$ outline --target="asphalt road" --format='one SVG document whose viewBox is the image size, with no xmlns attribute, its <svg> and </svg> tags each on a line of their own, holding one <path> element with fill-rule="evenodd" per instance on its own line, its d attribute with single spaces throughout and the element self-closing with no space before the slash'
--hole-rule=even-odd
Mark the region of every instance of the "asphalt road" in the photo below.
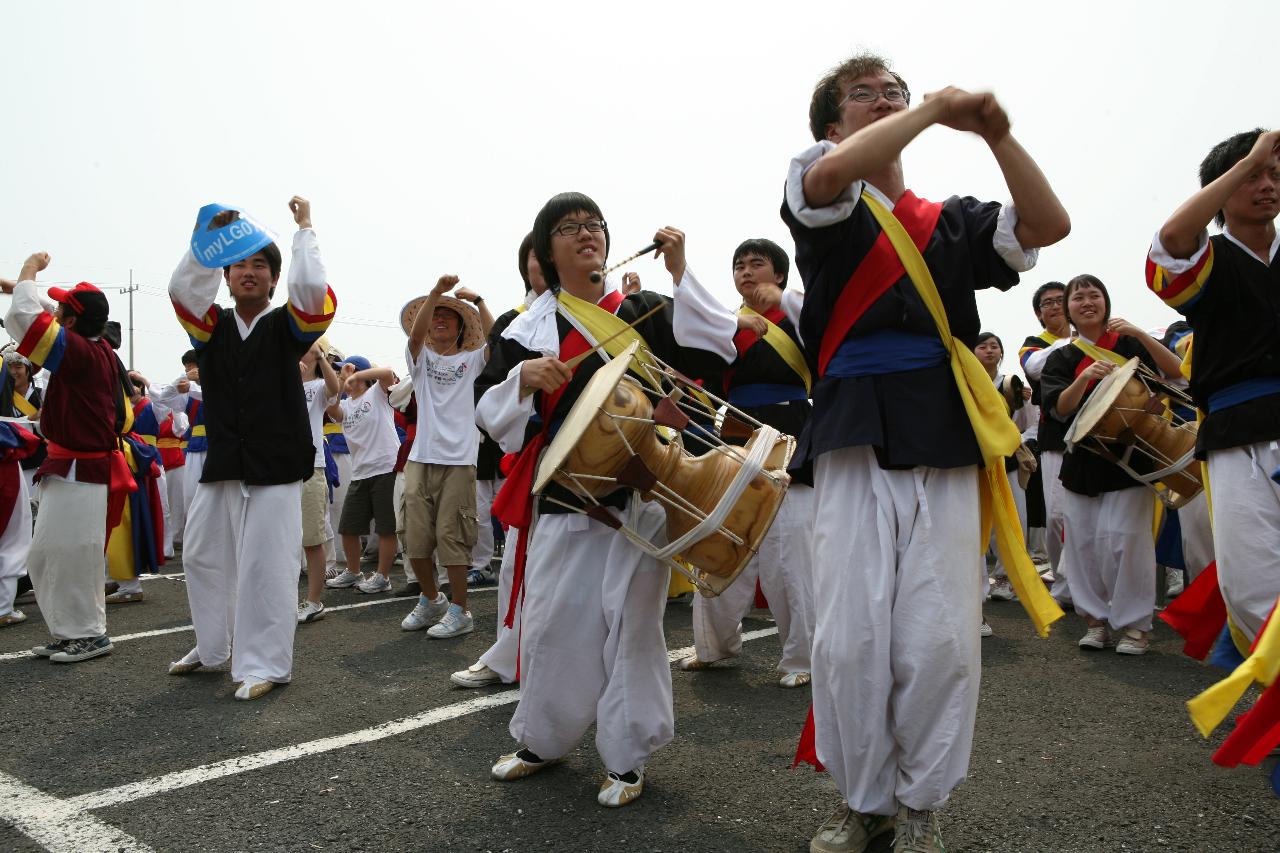
<svg viewBox="0 0 1280 853">
<path fill-rule="evenodd" d="M 802 851 L 839 799 L 825 775 L 788 768 L 808 705 L 808 690 L 780 690 L 774 669 L 780 647 L 765 613 L 743 625 L 756 633 L 735 666 L 701 673 L 674 672 L 677 739 L 651 759 L 646 794 L 631 807 L 607 811 L 594 802 L 603 773 L 590 734 L 563 765 L 517 783 L 490 781 L 490 763 L 513 746 L 506 729 L 516 693 L 502 686 L 467 692 L 450 686 L 447 674 L 471 663 L 491 640 L 498 605 L 494 591 L 476 592 L 471 605 L 479 629 L 469 636 L 443 641 L 398 629 L 413 602 L 330 590 L 329 605 L 361 604 L 299 629 L 293 683 L 253 703 L 236 702 L 226 670 L 170 678 L 165 667 L 194 644 L 181 579 L 146 580 L 146 602 L 110 608 L 109 626 L 117 651 L 101 659 L 65 666 L 14 654 L 46 640 L 37 606 L 28 607 L 29 622 L 0 631 L 0 708 L 8 745 L 0 761 L 0 851 L 529 851 Z M 1182 703 L 1216 679 L 1217 673 L 1181 656 L 1172 632 L 1158 627 L 1152 651 L 1141 659 L 1075 649 L 1083 624 L 1072 615 L 1046 640 L 1037 640 L 1018 603 L 989 603 L 986 611 L 996 635 L 983 643 L 983 688 L 970 776 L 942 813 L 944 838 L 952 851 L 1274 851 L 1280 849 L 1280 806 L 1260 769 L 1223 770 L 1208 760 L 1215 743 L 1198 737 Z M 665 614 L 668 645 L 673 650 L 692 645 L 691 606 L 676 601 Z"/>
</svg>

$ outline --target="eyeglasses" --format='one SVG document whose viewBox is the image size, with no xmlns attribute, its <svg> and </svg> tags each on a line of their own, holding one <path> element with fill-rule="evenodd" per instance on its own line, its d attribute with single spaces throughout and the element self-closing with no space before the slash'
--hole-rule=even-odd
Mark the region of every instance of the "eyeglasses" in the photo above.
<svg viewBox="0 0 1280 853">
<path fill-rule="evenodd" d="M 865 104 L 872 104 L 881 96 L 891 103 L 904 102 L 909 104 L 910 94 L 909 90 L 898 86 L 889 85 L 883 90 L 877 90 L 864 86 L 855 86 L 842 101 L 841 105 L 850 100 Z"/>
<path fill-rule="evenodd" d="M 567 222 L 560 225 L 552 230 L 552 234 L 567 237 L 578 235 L 584 227 L 588 232 L 597 233 L 605 230 L 607 223 L 601 219 L 593 219 L 582 222 Z"/>
<path fill-rule="evenodd" d="M 1049 307 L 1061 307 L 1064 305 L 1064 301 L 1063 297 L 1055 297 L 1051 298 L 1045 298 L 1041 300 L 1039 304 L 1041 309 Z"/>
</svg>

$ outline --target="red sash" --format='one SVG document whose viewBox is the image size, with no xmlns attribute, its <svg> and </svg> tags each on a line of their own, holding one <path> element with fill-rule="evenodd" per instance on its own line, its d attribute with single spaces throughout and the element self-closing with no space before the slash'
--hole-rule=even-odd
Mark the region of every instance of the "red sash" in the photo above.
<svg viewBox="0 0 1280 853">
<path fill-rule="evenodd" d="M 1119 334 L 1112 332 L 1106 332 L 1094 343 L 1097 347 L 1114 352 L 1119 340 Z M 1079 377 L 1082 372 L 1096 361 L 1086 354 L 1074 370 L 1074 376 Z M 1089 385 L 1090 390 L 1096 382 L 1096 380 Z"/>
<path fill-rule="evenodd" d="M 887 235 L 882 231 L 871 249 L 859 264 L 841 292 L 822 338 L 818 358 L 818 375 L 824 375 L 829 362 L 856 322 L 873 303 L 905 275 L 905 268 Z M 923 253 L 938 221 L 943 205 L 921 199 L 909 190 L 894 205 L 893 212 L 919 250 Z"/>
<path fill-rule="evenodd" d="M 492 512 L 504 525 L 517 527 L 519 531 L 517 539 L 510 598 L 503 624 L 509 628 L 513 626 L 515 611 L 523 595 L 523 584 L 529 532 L 534 504 L 532 489 L 538 459 L 547 443 L 552 415 L 568 386 L 567 382 L 551 394 L 543 393 L 541 403 L 542 430 L 524 446 L 510 468 L 508 476 L 493 503 Z M 590 349 L 593 345 L 574 327 L 560 343 L 559 359 L 565 362 Z M 625 296 L 619 289 L 605 295 L 596 305 L 610 313 L 616 313 Z"/>
<path fill-rule="evenodd" d="M 733 340 L 739 359 L 762 338 L 750 329 L 739 329 L 735 335 Z M 784 311 L 776 307 L 765 312 L 758 312 L 766 319 L 776 325 L 780 324 L 785 317 Z M 735 371 L 731 369 L 723 374 L 723 387 L 727 393 Z"/>
<path fill-rule="evenodd" d="M 47 442 L 48 459 L 99 459 L 110 458 L 110 470 L 109 495 L 106 522 L 106 537 L 109 542 L 111 531 L 119 525 L 128 495 L 137 491 L 137 484 L 123 453 L 118 449 L 94 452 L 73 450 L 62 446 L 51 440 Z"/>
</svg>

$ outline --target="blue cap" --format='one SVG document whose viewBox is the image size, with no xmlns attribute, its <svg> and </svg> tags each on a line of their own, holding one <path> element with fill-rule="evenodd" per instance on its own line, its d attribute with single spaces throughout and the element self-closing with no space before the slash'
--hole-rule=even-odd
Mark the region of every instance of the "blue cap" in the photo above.
<svg viewBox="0 0 1280 853">
<path fill-rule="evenodd" d="M 358 355 L 352 355 L 338 363 L 338 367 L 349 364 L 354 366 L 358 372 L 372 368 L 371 362 L 365 357 Z"/>
<path fill-rule="evenodd" d="M 255 254 L 275 240 L 275 234 L 242 211 L 212 202 L 200 209 L 191 242 L 191 248 L 196 261 L 205 267 L 220 269 Z M 239 218 L 219 228 L 210 230 L 210 225 L 216 214 L 230 210 L 237 211 Z"/>
</svg>

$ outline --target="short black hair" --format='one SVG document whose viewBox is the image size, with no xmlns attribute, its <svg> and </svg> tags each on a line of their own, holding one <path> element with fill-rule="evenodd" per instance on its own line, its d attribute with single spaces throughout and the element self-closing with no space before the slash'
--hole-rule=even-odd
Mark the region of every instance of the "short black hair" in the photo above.
<svg viewBox="0 0 1280 853">
<path fill-rule="evenodd" d="M 196 352 L 194 349 L 189 349 L 182 354 L 181 359 L 181 363 L 184 365 L 198 365 L 198 360 Z"/>
<path fill-rule="evenodd" d="M 841 98 L 841 88 L 844 82 L 873 73 L 886 72 L 892 75 L 904 91 L 909 106 L 910 100 L 910 90 L 902 77 L 892 70 L 887 59 L 876 54 L 864 52 L 851 57 L 829 71 L 816 85 L 812 95 L 809 113 L 809 126 L 814 139 L 819 142 L 825 139 L 827 126 L 838 121 Z"/>
<path fill-rule="evenodd" d="M 974 342 L 973 347 L 975 349 L 988 340 L 994 339 L 999 346 L 1003 355 L 1005 349 L 1001 340 L 995 333 L 987 331 L 988 332 L 980 332 Z"/>
<path fill-rule="evenodd" d="M 1206 186 L 1221 176 L 1247 155 L 1256 143 L 1259 136 L 1267 131 L 1263 128 L 1259 127 L 1252 130 L 1236 134 L 1214 146 L 1200 164 L 1199 175 L 1201 186 Z M 1215 220 L 1220 227 L 1225 225 L 1225 217 L 1220 209 L 1215 216 Z"/>
<path fill-rule="evenodd" d="M 282 268 L 282 256 L 281 251 L 275 242 L 271 242 L 253 255 L 263 254 L 268 262 L 273 284 L 269 291 L 269 297 L 274 295 L 275 284 L 279 279 Z M 229 278 L 230 265 L 223 267 L 224 279 Z"/>
<path fill-rule="evenodd" d="M 789 277 L 789 256 L 778 244 L 766 238 L 752 238 L 742 242 L 735 250 L 731 261 L 734 267 L 740 259 L 749 255 L 755 255 L 768 259 L 772 264 L 775 273 L 782 276 L 780 287 L 785 288 Z"/>
<path fill-rule="evenodd" d="M 1056 281 L 1050 281 L 1038 287 L 1034 293 L 1032 303 L 1034 313 L 1039 316 L 1041 309 L 1041 300 L 1046 293 L 1054 290 L 1065 292 L 1065 286 L 1062 282 Z"/>
<path fill-rule="evenodd" d="M 558 292 L 560 285 L 560 278 L 551 256 L 552 230 L 563 217 L 575 213 L 581 212 L 605 221 L 602 211 L 595 201 L 585 194 L 574 192 L 564 192 L 556 195 L 546 202 L 535 218 L 533 229 L 533 249 L 541 267 L 549 289 Z M 606 243 L 605 260 L 607 261 L 610 243 L 609 231 L 606 223 L 604 231 Z"/>
<path fill-rule="evenodd" d="M 1108 290 L 1099 278 L 1091 274 L 1081 274 L 1071 279 L 1067 284 L 1064 294 L 1064 310 L 1070 322 L 1075 325 L 1070 316 L 1069 301 L 1073 292 L 1083 287 L 1091 287 L 1097 289 L 1103 294 L 1105 306 L 1104 322 L 1109 320 L 1111 316 L 1111 302 Z"/>
<path fill-rule="evenodd" d="M 518 252 L 518 269 L 526 290 L 531 287 L 528 269 L 528 256 L 533 247 L 534 239 L 533 231 L 530 231 L 521 242 Z"/>
</svg>

